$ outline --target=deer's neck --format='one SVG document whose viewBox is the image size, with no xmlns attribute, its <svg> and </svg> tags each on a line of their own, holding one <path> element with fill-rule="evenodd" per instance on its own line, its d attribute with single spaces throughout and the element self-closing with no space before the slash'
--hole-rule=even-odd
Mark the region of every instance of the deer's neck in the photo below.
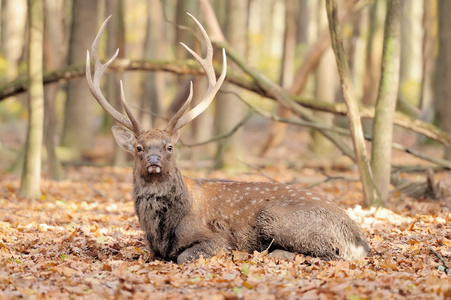
<svg viewBox="0 0 451 300">
<path fill-rule="evenodd" d="M 188 194 L 185 182 L 179 170 L 175 172 L 171 172 L 171 176 L 159 177 L 142 177 L 135 172 L 134 177 L 133 192 L 135 203 L 135 211 L 139 219 L 141 226 L 146 233 L 146 237 L 151 251 L 156 258 L 173 259 L 171 256 L 176 249 L 178 242 L 176 234 L 176 230 L 182 220 L 189 211 L 190 203 L 191 200 Z"/>
<path fill-rule="evenodd" d="M 174 168 L 172 171 L 164 174 L 156 174 L 142 175 L 136 170 L 134 170 L 133 183 L 133 194 L 136 202 L 137 198 L 143 197 L 149 199 L 158 198 L 166 204 L 170 206 L 177 204 L 177 206 L 184 205 L 189 205 L 189 201 L 188 192 L 182 175 L 178 168 Z"/>
</svg>

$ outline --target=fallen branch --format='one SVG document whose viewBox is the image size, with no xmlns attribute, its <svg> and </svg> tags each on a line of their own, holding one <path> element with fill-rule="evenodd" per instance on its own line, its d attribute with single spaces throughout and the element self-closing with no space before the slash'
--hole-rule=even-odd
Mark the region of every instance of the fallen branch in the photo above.
<svg viewBox="0 0 451 300">
<path fill-rule="evenodd" d="M 391 183 L 398 183 L 393 185 L 397 186 L 391 193 L 392 195 L 398 192 L 400 192 L 416 199 L 431 199 L 437 201 L 451 202 L 451 187 L 445 183 L 439 181 L 435 181 L 434 174 L 432 169 L 428 169 L 426 172 L 426 180 L 423 182 L 413 182 L 401 179 L 398 178 L 397 174 L 391 174 Z"/>
<path fill-rule="evenodd" d="M 396 143 L 392 143 L 392 147 L 398 150 L 403 151 L 410 154 L 414 156 L 433 163 L 445 169 L 450 170 L 451 170 L 451 161 L 435 158 L 422 153 L 411 148 L 408 148 L 402 145 Z"/>
<path fill-rule="evenodd" d="M 435 158 L 422 153 L 411 148 L 409 148 L 397 143 L 392 143 L 392 148 L 405 152 L 421 159 L 428 161 L 437 165 L 445 169 L 451 169 L 451 161 Z M 365 135 L 365 140 L 373 142 L 372 137 Z"/>
<path fill-rule="evenodd" d="M 225 48 L 228 55 L 243 71 L 250 75 L 266 94 L 270 94 L 279 102 L 293 111 L 297 115 L 310 122 L 326 125 L 323 122 L 313 115 L 303 107 L 294 101 L 280 86 L 273 82 L 263 74 L 255 69 L 247 66 L 239 55 L 225 43 L 215 43 L 220 48 Z M 320 130 L 324 136 L 325 136 L 339 148 L 342 152 L 353 160 L 354 160 L 353 150 L 343 141 L 337 133 L 329 131 Z"/>
<path fill-rule="evenodd" d="M 111 73 L 130 71 L 159 71 L 168 72 L 176 74 L 189 74 L 200 75 L 204 74 L 202 68 L 198 66 L 194 60 L 176 60 L 172 61 L 150 60 L 134 60 L 123 59 L 114 61 L 107 70 L 106 72 Z M 424 135 L 429 138 L 437 141 L 447 147 L 451 147 L 451 135 L 441 130 L 433 125 L 420 120 L 413 119 L 398 111 L 395 115 L 394 124 Z M 347 109 L 345 103 L 330 103 L 316 99 L 313 99 L 290 95 L 286 95 L 291 101 L 306 108 L 342 115 L 347 115 Z M 79 64 L 62 68 L 57 70 L 45 72 L 43 79 L 44 84 L 49 84 L 58 82 L 62 83 L 85 76 L 85 64 Z M 226 80 L 245 89 L 256 93 L 264 97 L 275 100 L 275 97 L 269 91 L 261 88 L 258 80 L 237 73 L 232 70 L 228 70 Z M 0 101 L 27 91 L 27 80 L 23 77 L 20 77 L 10 82 L 0 86 Z M 370 107 L 360 107 L 360 116 L 363 118 L 374 118 L 374 108 Z M 221 66 L 215 66 L 216 74 L 220 74 Z M 225 45 L 227 53 L 230 49 Z"/>
<path fill-rule="evenodd" d="M 434 172 L 438 172 L 447 170 L 448 169 L 440 166 L 420 165 L 393 165 L 392 168 L 393 168 L 392 172 L 395 173 L 419 173 L 417 172 L 423 173 L 429 170 L 431 170 Z"/>
<path fill-rule="evenodd" d="M 312 128 L 320 130 L 327 130 L 335 132 L 340 134 L 349 136 L 350 134 L 349 130 L 337 126 L 320 124 L 313 122 L 305 121 L 301 119 L 287 118 L 280 117 L 279 115 L 266 111 L 260 108 L 254 106 L 239 95 L 235 93 L 231 92 L 254 111 L 264 117 L 272 120 L 277 122 L 281 122 L 293 125 L 299 126 L 303 126 Z M 392 143 L 393 148 L 407 153 L 419 158 L 430 162 L 438 166 L 443 169 L 451 169 L 451 161 L 435 158 L 415 150 L 396 143 Z M 371 137 L 365 134 L 364 138 L 368 141 L 372 141 Z M 425 169 L 430 169 L 434 167 L 429 166 Z"/>
<path fill-rule="evenodd" d="M 390 194 L 393 194 L 399 191 L 417 198 L 424 196 L 428 197 L 431 193 L 431 186 L 433 191 L 440 191 L 433 193 L 433 199 L 435 199 L 443 195 L 451 195 L 451 191 L 449 188 L 439 184 L 435 185 L 431 176 L 428 172 L 427 177 L 427 182 L 423 184 L 402 179 L 397 176 L 396 171 L 393 171 L 391 175 L 390 182 L 398 187 Z M 300 119 L 286 118 L 282 118 L 276 114 L 265 111 L 264 110 L 254 106 L 243 98 L 238 94 L 233 92 L 229 92 L 240 99 L 244 103 L 250 107 L 254 111 L 264 117 L 274 120 L 274 121 L 288 123 L 293 125 L 310 127 L 312 128 L 332 131 L 339 134 L 349 136 L 350 134 L 349 130 L 335 126 L 320 124 L 313 122 L 304 121 Z M 392 147 L 410 154 L 417 157 L 439 165 L 440 168 L 446 168 L 446 166 L 451 166 L 451 162 L 444 160 L 431 157 L 412 149 L 408 148 L 396 143 L 392 143 Z M 331 177 L 326 174 L 324 174 L 327 178 L 323 181 L 308 187 L 308 189 L 316 185 L 324 183 L 331 180 L 355 180 L 350 178 Z M 423 170 L 431 172 L 436 167 L 430 166 Z M 372 141 L 369 136 L 365 135 L 365 140 Z"/>
</svg>

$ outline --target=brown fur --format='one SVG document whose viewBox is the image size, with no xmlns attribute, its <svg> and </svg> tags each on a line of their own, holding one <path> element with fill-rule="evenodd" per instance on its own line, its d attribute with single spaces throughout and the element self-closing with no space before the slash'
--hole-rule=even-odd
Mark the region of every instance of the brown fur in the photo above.
<svg viewBox="0 0 451 300">
<path fill-rule="evenodd" d="M 117 142 L 125 149 L 133 153 L 135 157 L 133 188 L 133 195 L 135 202 L 135 210 L 149 246 L 150 252 L 155 259 L 170 260 L 181 263 L 195 259 L 201 255 L 205 257 L 214 256 L 220 249 L 248 251 L 262 251 L 270 247 L 269 251 L 284 250 L 327 259 L 351 259 L 362 258 L 368 254 L 369 247 L 360 229 L 338 205 L 322 196 L 299 187 L 283 184 L 227 181 L 210 179 L 194 179 L 182 176 L 178 168 L 172 152 L 169 147 L 173 138 L 163 131 L 154 129 L 146 132 L 136 138 L 129 132 L 116 126 L 113 130 Z M 148 172 L 147 158 L 151 156 L 158 156 L 161 166 L 161 173 Z M 141 146 L 142 151 L 137 151 L 137 145 Z"/>
<path fill-rule="evenodd" d="M 234 249 L 251 252 L 255 250 L 261 251 L 268 248 L 275 254 L 289 257 L 291 253 L 295 252 L 327 259 L 353 259 L 365 257 L 369 251 L 369 247 L 359 227 L 333 202 L 317 194 L 298 187 L 281 184 L 194 179 L 182 176 L 173 155 L 173 147 L 179 136 L 180 129 L 204 111 L 213 100 L 215 95 L 223 83 L 227 71 L 226 55 L 223 49 L 223 69 L 217 80 L 212 62 L 213 48 L 207 33 L 200 23 L 192 15 L 188 14 L 197 25 L 207 45 L 205 59 L 183 44 L 204 69 L 208 83 L 207 93 L 195 107 L 186 112 L 192 98 L 192 86 L 187 100 L 170 120 L 164 131 L 156 129 L 145 131 L 133 115 L 125 100 L 123 89 L 121 84 L 121 99 L 128 118 L 111 106 L 102 94 L 100 87 L 100 79 L 108 66 L 115 58 L 118 52 L 104 64 L 100 63 L 97 53 L 98 42 L 109 18 L 106 19 L 93 43 L 91 52 L 95 65 L 95 73 L 91 76 L 89 51 L 87 55 L 86 71 L 87 83 L 93 95 L 107 113 L 130 131 L 118 126 L 113 126 L 113 135 L 120 146 L 127 151 L 133 153 L 135 160 L 133 175 L 133 195 L 135 203 L 135 210 L 149 246 L 153 258 L 176 261 L 180 263 L 195 259 L 202 255 L 206 257 L 214 255 L 222 248 L 229 250 Z"/>
</svg>

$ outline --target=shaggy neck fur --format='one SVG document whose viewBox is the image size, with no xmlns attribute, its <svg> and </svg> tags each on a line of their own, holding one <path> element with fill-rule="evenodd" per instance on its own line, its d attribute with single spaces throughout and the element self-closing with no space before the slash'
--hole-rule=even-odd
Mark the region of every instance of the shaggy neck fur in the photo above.
<svg viewBox="0 0 451 300">
<path fill-rule="evenodd" d="M 134 177 L 133 192 L 135 203 L 135 211 L 139 219 L 140 224 L 145 233 L 149 246 L 149 250 L 154 257 L 166 260 L 175 260 L 179 251 L 176 247 L 178 241 L 176 234 L 176 230 L 184 216 L 189 212 L 190 200 L 183 178 L 179 170 L 175 167 L 172 171 L 159 174 L 146 174 L 144 177 L 139 170 L 134 169 Z"/>
</svg>

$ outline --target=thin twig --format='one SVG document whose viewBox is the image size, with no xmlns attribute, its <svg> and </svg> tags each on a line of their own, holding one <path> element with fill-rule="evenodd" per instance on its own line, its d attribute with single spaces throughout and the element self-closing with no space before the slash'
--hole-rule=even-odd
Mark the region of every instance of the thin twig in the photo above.
<svg viewBox="0 0 451 300">
<path fill-rule="evenodd" d="M 392 165 L 392 172 L 395 173 L 413 173 L 418 172 L 422 173 L 428 170 L 433 170 L 431 171 L 438 172 L 448 170 L 448 168 L 441 166 L 420 165 L 411 166 L 407 165 Z"/>
<path fill-rule="evenodd" d="M 225 139 L 224 143 L 219 144 L 219 146 L 218 153 L 214 162 L 211 168 L 207 171 L 207 175 L 211 173 L 218 165 L 224 155 L 226 146 L 230 138 L 240 127 L 244 125 L 247 121 L 253 114 L 253 110 L 249 108 L 248 114 L 233 128 L 230 132 L 216 138 L 214 138 L 210 141 L 213 141 L 221 139 Z"/>
<path fill-rule="evenodd" d="M 451 269 L 450 267 L 440 254 L 436 251 L 430 247 L 428 248 L 442 263 L 444 268 L 444 272 L 448 275 L 450 275 L 451 273 Z"/>
<path fill-rule="evenodd" d="M 103 198 L 107 198 L 106 195 L 99 190 L 92 186 L 93 185 L 88 184 L 88 187 L 95 192 L 96 195 L 101 197 Z"/>
<path fill-rule="evenodd" d="M 257 113 L 262 116 L 277 122 L 281 122 L 299 126 L 303 126 L 312 128 L 317 129 L 327 130 L 335 132 L 341 134 L 349 135 L 349 131 L 345 129 L 335 126 L 324 125 L 314 122 L 305 121 L 301 119 L 284 118 L 277 115 L 264 110 L 253 105 L 242 97 L 237 93 L 233 91 L 226 91 L 221 92 L 232 94 L 239 98 L 242 102 L 252 109 Z"/>
<path fill-rule="evenodd" d="M 268 179 L 272 182 L 278 182 L 278 181 L 266 174 L 260 169 L 262 168 L 256 167 L 242 160 L 236 159 L 236 160 L 250 168 L 258 172 L 260 176 L 264 177 Z"/>
<path fill-rule="evenodd" d="M 167 117 L 147 109 L 145 109 L 139 106 L 135 105 L 128 105 L 135 109 L 143 112 L 147 114 L 149 114 L 153 117 L 161 119 L 165 121 L 169 121 L 169 118 Z"/>
<path fill-rule="evenodd" d="M 0 211 L 4 212 L 5 213 L 10 214 L 21 217 L 26 218 L 30 218 L 30 216 L 26 216 L 26 215 L 19 214 L 9 211 L 5 209 L 1 209 L 0 207 Z"/>
<path fill-rule="evenodd" d="M 248 112 L 244 118 L 229 131 L 229 132 L 219 136 L 214 137 L 206 141 L 195 143 L 184 143 L 184 142 L 180 140 L 181 145 L 187 147 L 192 147 L 199 146 L 207 144 L 221 140 L 225 139 L 229 139 L 232 135 L 236 133 L 236 131 L 244 125 L 249 119 L 253 114 L 253 110 L 249 108 Z"/>
<path fill-rule="evenodd" d="M 414 156 L 432 163 L 447 169 L 451 169 L 451 161 L 435 158 L 422 153 L 411 148 L 406 147 L 397 143 L 392 143 L 392 147 L 398 150 L 405 152 Z M 373 141 L 371 136 L 365 134 L 364 136 L 366 141 Z"/>
<path fill-rule="evenodd" d="M 262 253 L 263 254 L 267 254 L 274 241 L 274 240 L 273 238 L 269 245 Z"/>
<path fill-rule="evenodd" d="M 354 181 L 356 182 L 360 180 L 361 179 L 355 178 L 347 178 L 343 176 L 331 176 L 327 174 L 327 173 L 320 169 L 318 169 L 318 172 L 327 177 L 325 179 L 320 181 L 316 183 L 314 183 L 306 187 L 308 189 L 310 189 L 321 184 L 331 181 L 339 180 L 344 181 Z"/>
<path fill-rule="evenodd" d="M 179 29 L 184 30 L 192 34 L 200 45 L 204 46 L 202 40 L 203 40 L 198 33 L 194 31 L 194 30 L 187 26 L 181 25 L 175 22 L 170 20 L 167 16 L 164 3 L 165 2 L 164 0 L 162 1 L 163 3 L 162 8 L 163 16 L 164 20 L 170 24 L 178 28 Z"/>
</svg>

